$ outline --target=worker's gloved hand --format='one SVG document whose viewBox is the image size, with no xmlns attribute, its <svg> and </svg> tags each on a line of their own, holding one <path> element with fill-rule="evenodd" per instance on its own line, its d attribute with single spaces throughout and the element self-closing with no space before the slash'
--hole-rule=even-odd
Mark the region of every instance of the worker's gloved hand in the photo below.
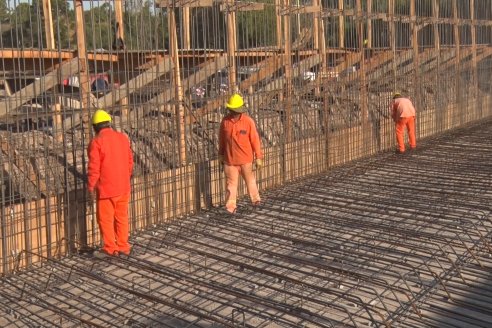
<svg viewBox="0 0 492 328">
<path fill-rule="evenodd" d="M 261 159 L 256 159 L 255 164 L 256 164 L 256 168 L 259 169 L 262 167 L 263 167 L 263 160 Z"/>
<path fill-rule="evenodd" d="M 223 155 L 219 155 L 218 158 L 219 163 L 222 164 L 224 163 L 224 156 Z"/>
</svg>

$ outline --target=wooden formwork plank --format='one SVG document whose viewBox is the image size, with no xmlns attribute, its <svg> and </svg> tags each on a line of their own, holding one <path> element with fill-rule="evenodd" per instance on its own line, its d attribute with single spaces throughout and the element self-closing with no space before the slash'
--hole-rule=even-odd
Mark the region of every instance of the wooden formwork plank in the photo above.
<svg viewBox="0 0 492 328">
<path fill-rule="evenodd" d="M 284 91 L 284 87 L 286 80 L 285 76 L 283 75 L 273 80 L 268 84 L 258 90 L 256 95 L 250 96 L 248 97 L 248 101 L 252 104 L 257 107 L 263 106 L 269 102 L 273 97 L 271 93 L 273 91 L 280 93 Z M 297 78 L 303 74 L 304 72 L 308 71 L 313 67 L 321 63 L 322 59 L 321 55 L 317 54 L 309 57 L 298 62 L 292 70 L 292 78 Z M 281 63 L 284 65 L 286 63 Z"/>
<path fill-rule="evenodd" d="M 388 61 L 390 62 L 384 62 L 379 66 L 382 66 L 372 72 L 368 72 L 368 79 L 379 79 L 384 76 L 391 72 L 393 70 L 393 66 L 398 67 L 404 63 L 405 61 L 409 60 L 409 55 L 413 52 L 410 50 L 406 50 L 400 52 L 396 54 L 396 58 L 393 60 Z M 392 52 L 390 58 L 393 59 L 394 57 Z"/>
<path fill-rule="evenodd" d="M 260 70 L 250 76 L 246 79 L 240 83 L 239 89 L 245 92 L 251 87 L 257 83 L 267 78 L 272 76 L 274 72 L 278 71 L 283 65 L 283 56 L 271 56 L 258 64 Z"/>
<path fill-rule="evenodd" d="M 285 167 L 286 169 L 285 176 L 287 180 L 292 180 L 309 175 L 315 174 L 327 169 L 327 161 L 326 154 L 327 156 L 326 142 L 323 137 L 312 137 L 289 143 L 285 148 Z"/>
<path fill-rule="evenodd" d="M 60 79 L 62 80 L 79 71 L 80 62 L 78 58 L 75 58 L 63 63 L 56 69 L 37 80 L 10 96 L 0 101 L 0 117 L 7 115 L 9 111 L 14 111 L 24 104 L 28 102 L 60 83 L 61 83 Z"/>
<path fill-rule="evenodd" d="M 0 269 L 1 271 L 5 270 L 7 271 L 1 273 L 8 273 L 13 271 L 18 264 L 20 268 L 24 267 L 28 264 L 27 257 L 23 254 L 23 250 L 26 250 L 26 220 L 30 219 L 26 217 L 25 208 L 25 204 L 15 204 L 9 206 L 6 216 L 2 225 L 3 233 L 6 239 L 4 252 L 5 252 L 7 258 L 2 258 L 3 264 Z"/>
</svg>

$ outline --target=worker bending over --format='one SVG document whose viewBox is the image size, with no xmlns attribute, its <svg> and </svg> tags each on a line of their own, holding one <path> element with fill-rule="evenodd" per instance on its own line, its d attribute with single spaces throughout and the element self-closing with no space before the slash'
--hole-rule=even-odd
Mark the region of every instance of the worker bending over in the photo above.
<svg viewBox="0 0 492 328">
<path fill-rule="evenodd" d="M 416 146 L 415 121 L 416 111 L 412 103 L 408 98 L 404 97 L 399 93 L 395 93 L 393 97 L 391 108 L 392 117 L 395 123 L 396 137 L 398 145 L 396 152 L 401 154 L 405 152 L 404 135 L 405 128 L 406 128 L 410 145 L 410 149 L 413 150 L 417 147 Z"/>
</svg>

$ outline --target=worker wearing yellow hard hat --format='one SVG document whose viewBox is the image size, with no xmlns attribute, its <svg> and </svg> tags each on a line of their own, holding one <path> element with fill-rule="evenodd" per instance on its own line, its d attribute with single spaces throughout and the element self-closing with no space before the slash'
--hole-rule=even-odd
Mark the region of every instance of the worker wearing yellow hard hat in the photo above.
<svg viewBox="0 0 492 328">
<path fill-rule="evenodd" d="M 226 107 L 230 110 L 237 113 L 243 113 L 247 111 L 247 109 L 244 105 L 244 101 L 241 95 L 240 95 L 236 93 L 231 96 L 226 104 Z"/>
<path fill-rule="evenodd" d="M 403 154 L 405 151 L 404 136 L 404 132 L 406 128 L 410 145 L 410 150 L 414 150 L 416 147 L 415 120 L 416 116 L 416 111 L 414 106 L 409 98 L 402 96 L 400 92 L 395 92 L 393 95 L 393 100 L 391 106 L 391 114 L 393 119 L 395 123 L 395 128 L 397 144 L 397 148 L 396 152 L 399 154 Z"/>
<path fill-rule="evenodd" d="M 110 115 L 105 111 L 101 109 L 99 109 L 93 114 L 92 119 L 92 124 L 93 126 L 97 126 L 98 124 L 107 122 L 110 123 L 111 121 L 112 120 Z"/>
<path fill-rule="evenodd" d="M 91 199 L 97 202 L 97 220 L 102 235 L 103 247 L 93 253 L 95 257 L 104 257 L 130 253 L 131 247 L 128 242 L 129 232 L 128 207 L 131 188 L 130 182 L 133 166 L 133 157 L 130 145 L 129 139 L 125 134 L 118 132 L 111 128 L 111 117 L 105 110 L 99 109 L 92 116 L 92 125 L 96 133 L 95 137 L 91 141 L 88 148 L 88 181 L 87 186 Z"/>
<path fill-rule="evenodd" d="M 228 114 L 222 119 L 219 132 L 219 159 L 224 165 L 224 170 L 226 177 L 226 203 L 225 208 L 228 213 L 235 213 L 237 206 L 237 191 L 240 174 L 245 181 L 249 196 L 251 201 L 254 206 L 260 205 L 261 198 L 259 193 L 253 168 L 253 162 L 259 169 L 263 164 L 263 155 L 260 138 L 254 122 L 250 116 L 246 114 L 247 109 L 244 104 L 244 101 L 241 95 L 236 93 L 231 96 L 225 105 L 228 110 Z"/>
</svg>

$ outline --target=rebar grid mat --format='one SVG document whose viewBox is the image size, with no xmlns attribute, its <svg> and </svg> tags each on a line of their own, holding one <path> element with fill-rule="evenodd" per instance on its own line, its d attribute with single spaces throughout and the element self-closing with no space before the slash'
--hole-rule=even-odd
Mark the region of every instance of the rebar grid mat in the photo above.
<svg viewBox="0 0 492 328">
<path fill-rule="evenodd" d="M 1 281 L 0 308 L 0 327 L 11 327 L 339 327 L 484 327 L 492 323 L 492 263 L 491 252 L 492 224 L 490 216 L 491 139 L 492 125 L 488 123 L 468 129 L 462 129 L 421 143 L 418 150 L 404 155 L 386 153 L 335 169 L 331 172 L 299 181 L 264 195 L 265 202 L 258 210 L 243 205 L 233 217 L 216 209 L 152 228 L 132 237 L 134 247 L 131 256 L 100 260 L 87 255 L 79 255 L 59 260 L 49 259 L 40 267 L 6 277 Z"/>
</svg>

